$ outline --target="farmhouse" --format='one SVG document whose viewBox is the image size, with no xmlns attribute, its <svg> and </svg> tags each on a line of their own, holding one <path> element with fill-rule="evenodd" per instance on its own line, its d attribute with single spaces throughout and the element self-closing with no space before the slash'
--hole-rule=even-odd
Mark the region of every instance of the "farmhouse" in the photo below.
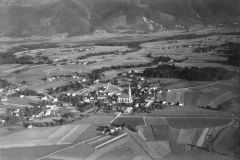
<svg viewBox="0 0 240 160">
<path fill-rule="evenodd" d="M 102 100 L 106 100 L 107 98 L 107 96 L 105 95 L 99 95 L 97 98 L 97 99 Z"/>
</svg>

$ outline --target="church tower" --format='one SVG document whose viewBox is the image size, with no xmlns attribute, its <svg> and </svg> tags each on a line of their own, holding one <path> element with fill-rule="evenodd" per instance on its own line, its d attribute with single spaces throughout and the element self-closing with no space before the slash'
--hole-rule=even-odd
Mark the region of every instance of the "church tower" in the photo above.
<svg viewBox="0 0 240 160">
<path fill-rule="evenodd" d="M 132 97 L 130 84 L 129 82 L 129 103 L 132 103 Z"/>
</svg>

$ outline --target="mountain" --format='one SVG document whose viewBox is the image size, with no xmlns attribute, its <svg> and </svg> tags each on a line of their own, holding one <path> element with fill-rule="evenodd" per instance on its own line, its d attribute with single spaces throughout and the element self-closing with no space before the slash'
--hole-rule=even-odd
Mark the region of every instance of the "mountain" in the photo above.
<svg viewBox="0 0 240 160">
<path fill-rule="evenodd" d="M 135 32 L 139 33 L 152 32 L 173 28 L 180 28 L 198 25 L 232 23 L 240 22 L 240 0 L 0 0 L 0 35 L 5 36 L 16 37 L 36 35 L 51 35 L 63 33 L 67 33 L 70 36 L 89 34 L 97 30 L 106 30 L 109 32 Z"/>
</svg>

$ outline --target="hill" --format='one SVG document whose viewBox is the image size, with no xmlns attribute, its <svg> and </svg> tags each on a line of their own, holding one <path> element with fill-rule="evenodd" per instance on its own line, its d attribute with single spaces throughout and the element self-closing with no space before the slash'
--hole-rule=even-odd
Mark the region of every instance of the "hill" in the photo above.
<svg viewBox="0 0 240 160">
<path fill-rule="evenodd" d="M 211 24 L 235 23 L 240 21 L 240 0 L 150 0 L 146 1 L 142 0 L 0 0 L 0 35 L 5 36 L 16 37 L 36 35 L 52 35 L 62 33 L 66 33 L 71 36 L 91 33 L 99 29 L 106 30 L 110 32 L 126 32 L 143 33 L 175 28 L 186 28 L 198 24 L 202 25 Z"/>
</svg>

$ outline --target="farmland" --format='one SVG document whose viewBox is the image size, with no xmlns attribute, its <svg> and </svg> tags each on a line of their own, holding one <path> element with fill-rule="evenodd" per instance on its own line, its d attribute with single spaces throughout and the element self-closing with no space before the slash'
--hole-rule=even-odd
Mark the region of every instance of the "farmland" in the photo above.
<svg viewBox="0 0 240 160">
<path fill-rule="evenodd" d="M 79 135 L 87 129 L 88 125 L 75 126 L 73 125 L 66 125 L 66 126 L 47 128 L 49 129 L 43 128 L 35 128 L 31 130 L 20 131 L 20 132 L 13 134 L 1 137 L 0 142 L 1 140 L 1 144 L 0 148 L 7 148 L 24 147 L 37 146 L 54 145 L 71 144 Z"/>
<path fill-rule="evenodd" d="M 24 128 L 12 130 L 10 126 L 3 126 L 4 131 L 0 138 L 0 156 L 2 160 L 15 159 L 29 160 L 52 159 L 139 159 L 143 157 L 147 159 L 156 158 L 166 158 L 166 156 L 174 156 L 174 152 L 181 153 L 203 147 L 209 147 L 210 140 L 206 138 L 207 134 L 215 136 L 222 130 L 227 131 L 224 127 L 230 128 L 229 135 L 236 135 L 237 131 L 231 128 L 236 113 L 239 113 L 239 67 L 226 62 L 229 57 L 219 52 L 230 42 L 234 44 L 240 41 L 239 33 L 222 31 L 213 32 L 209 30 L 202 30 L 190 33 L 178 31 L 161 32 L 153 34 L 137 34 L 127 35 L 102 33 L 106 35 L 94 35 L 82 37 L 69 37 L 65 39 L 46 39 L 39 41 L 20 40 L 21 43 L 15 42 L 11 45 L 1 44 L 2 48 L 0 55 L 0 72 L 0 78 L 6 80 L 10 84 L 3 88 L 0 94 L 1 98 L 0 112 L 6 117 L 12 112 L 12 116 L 17 116 L 21 121 L 17 125 L 27 122 L 39 122 L 50 127 L 37 127 L 28 125 L 29 129 Z M 124 131 L 128 135 L 115 141 L 111 141 L 114 137 L 105 136 L 96 131 L 96 127 L 108 125 L 113 120 L 112 124 L 126 126 L 132 129 Z M 128 87 L 131 87 L 133 100 L 132 104 L 124 104 L 117 102 L 121 96 L 129 93 Z M 35 104 L 36 110 L 44 108 L 42 112 L 26 113 L 20 113 L 26 110 L 26 106 Z M 225 154 L 226 148 L 222 147 L 227 142 L 218 140 L 214 147 Z M 39 93 L 39 96 L 17 95 L 27 89 Z M 98 150 L 94 149 L 98 144 L 109 143 Z M 57 117 L 58 123 L 53 123 L 52 119 Z M 132 108 L 131 113 L 126 113 L 128 108 Z M 18 107 L 12 104 L 23 105 Z M 117 114 L 121 116 L 114 119 Z M 228 148 L 235 144 L 231 143 Z M 155 105 L 151 105 L 151 100 Z"/>
</svg>

